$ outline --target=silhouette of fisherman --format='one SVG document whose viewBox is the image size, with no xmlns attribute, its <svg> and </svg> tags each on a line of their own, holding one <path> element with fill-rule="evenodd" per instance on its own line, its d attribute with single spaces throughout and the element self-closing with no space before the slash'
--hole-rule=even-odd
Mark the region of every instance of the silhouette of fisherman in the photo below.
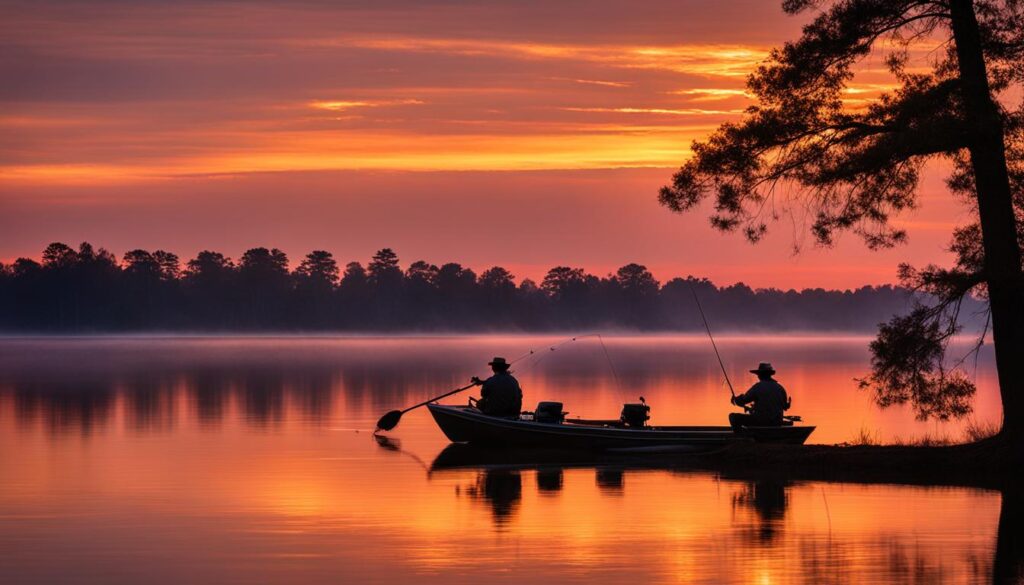
<svg viewBox="0 0 1024 585">
<path fill-rule="evenodd" d="M 509 372 L 510 364 L 502 357 L 496 357 L 488 364 L 495 374 L 485 380 L 475 377 L 470 380 L 475 384 L 481 385 L 481 398 L 477 400 L 470 398 L 470 404 L 476 406 L 482 413 L 494 416 L 519 416 L 522 406 L 522 392 L 518 382 Z"/>
<path fill-rule="evenodd" d="M 749 371 L 758 376 L 759 380 L 746 392 L 731 398 L 732 403 L 739 406 L 743 406 L 753 403 L 748 413 L 730 413 L 729 418 L 730 424 L 735 428 L 743 426 L 779 426 L 783 424 L 783 412 L 789 408 L 789 399 L 783 386 L 772 378 L 776 371 L 769 362 L 761 362 L 757 369 Z"/>
</svg>

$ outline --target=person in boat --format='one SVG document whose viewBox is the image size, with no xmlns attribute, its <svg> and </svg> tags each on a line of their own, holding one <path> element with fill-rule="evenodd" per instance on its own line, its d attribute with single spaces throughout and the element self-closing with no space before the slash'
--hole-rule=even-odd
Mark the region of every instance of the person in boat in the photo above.
<svg viewBox="0 0 1024 585">
<path fill-rule="evenodd" d="M 493 375 L 484 381 L 475 376 L 471 379 L 473 383 L 481 386 L 481 398 L 475 401 L 475 407 L 485 414 L 496 416 L 519 416 L 522 406 L 522 392 L 518 382 L 509 372 L 510 364 L 502 357 L 496 357 L 488 364 L 492 369 Z M 472 406 L 475 400 L 471 398 L 470 402 Z"/>
<path fill-rule="evenodd" d="M 729 418 L 730 424 L 735 428 L 743 426 L 779 426 L 783 424 L 783 413 L 789 406 L 789 399 L 785 389 L 772 377 L 776 372 L 770 363 L 764 362 L 759 364 L 758 368 L 750 371 L 758 377 L 759 381 L 746 392 L 731 398 L 733 404 L 740 406 L 752 405 L 746 413 L 730 413 Z"/>
</svg>

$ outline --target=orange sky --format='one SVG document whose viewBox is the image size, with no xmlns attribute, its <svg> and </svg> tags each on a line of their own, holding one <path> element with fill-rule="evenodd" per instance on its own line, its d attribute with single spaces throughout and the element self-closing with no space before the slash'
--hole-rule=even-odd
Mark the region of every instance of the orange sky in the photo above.
<svg viewBox="0 0 1024 585">
<path fill-rule="evenodd" d="M 851 236 L 833 250 L 792 249 L 806 239 L 801 219 L 782 221 L 766 243 L 755 248 L 709 229 L 705 213 L 677 217 L 656 206 L 656 190 L 687 155 L 689 144 L 749 106 L 742 78 L 772 47 L 796 35 L 802 20 L 783 16 L 778 3 L 762 0 L 645 1 L 541 1 L 213 2 L 143 3 L 121 0 L 84 3 L 46 0 L 0 3 L 0 75 L 0 260 L 37 255 L 50 240 L 91 241 L 119 253 L 134 247 L 171 249 L 186 257 L 208 247 L 236 257 L 249 246 L 277 246 L 296 258 L 316 247 L 333 251 L 343 261 L 364 260 L 379 247 L 395 247 L 403 260 L 456 261 L 478 268 L 502 263 L 520 276 L 539 277 L 553 264 L 578 264 L 600 274 L 633 260 L 648 265 L 661 277 L 693 273 L 725 283 L 743 281 L 756 286 L 852 286 L 893 281 L 897 262 L 944 261 L 949 228 L 963 219 L 935 176 L 927 182 L 921 210 L 908 218 L 912 244 L 895 251 L 870 254 Z M 871 59 L 848 93 L 851 108 L 889 86 L 879 57 Z"/>
</svg>

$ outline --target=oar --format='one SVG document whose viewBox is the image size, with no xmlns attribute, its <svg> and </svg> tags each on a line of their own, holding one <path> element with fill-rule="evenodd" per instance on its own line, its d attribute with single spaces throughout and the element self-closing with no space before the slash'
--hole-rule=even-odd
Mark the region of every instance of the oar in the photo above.
<svg viewBox="0 0 1024 585">
<path fill-rule="evenodd" d="M 402 410 L 394 410 L 387 413 L 380 418 L 377 423 L 377 430 L 390 430 L 397 426 L 401 419 L 402 415 L 410 411 L 451 395 L 464 391 L 476 385 L 476 383 L 472 383 L 468 385 L 435 397 Z"/>
</svg>

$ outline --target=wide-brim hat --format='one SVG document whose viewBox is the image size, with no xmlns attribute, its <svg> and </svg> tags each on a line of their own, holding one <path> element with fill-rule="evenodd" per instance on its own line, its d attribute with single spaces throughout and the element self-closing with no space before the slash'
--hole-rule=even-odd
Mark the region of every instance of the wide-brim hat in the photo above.
<svg viewBox="0 0 1024 585">
<path fill-rule="evenodd" d="M 511 364 L 508 363 L 504 357 L 494 357 L 492 361 L 488 363 L 489 366 L 496 367 L 509 368 Z"/>
<path fill-rule="evenodd" d="M 757 369 L 748 370 L 754 374 L 767 374 L 771 375 L 776 373 L 776 371 L 769 362 L 760 362 Z"/>
</svg>

